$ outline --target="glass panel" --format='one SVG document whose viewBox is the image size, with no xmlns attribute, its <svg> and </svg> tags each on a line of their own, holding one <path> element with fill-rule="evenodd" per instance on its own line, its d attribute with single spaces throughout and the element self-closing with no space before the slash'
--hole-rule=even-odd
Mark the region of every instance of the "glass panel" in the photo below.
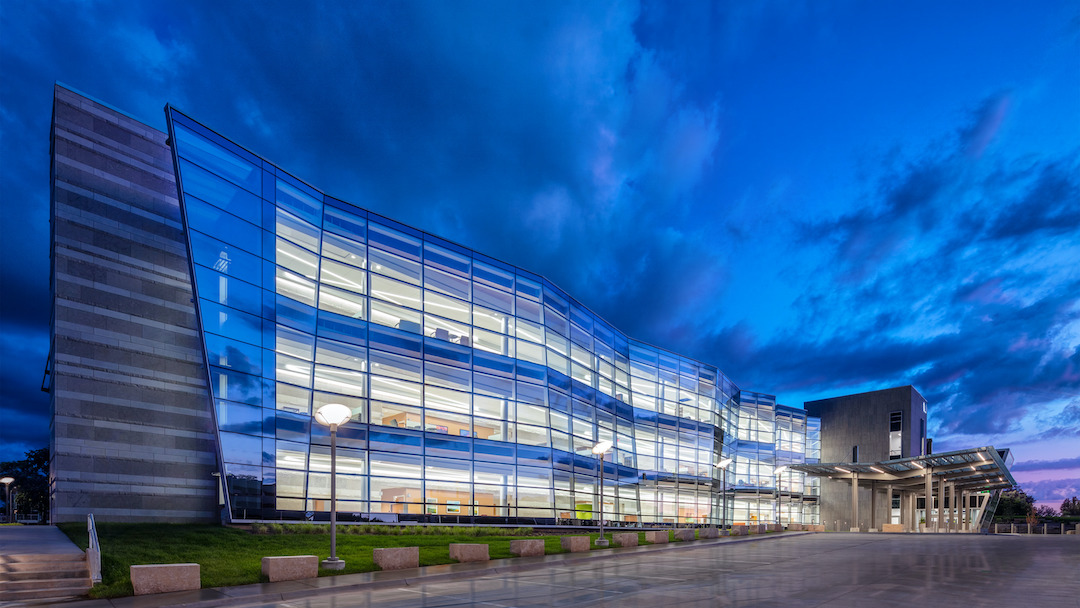
<svg viewBox="0 0 1080 608">
<path fill-rule="evenodd" d="M 375 350 L 370 350 L 370 360 L 373 374 L 418 382 L 423 382 L 422 362 L 418 359 Z"/>
<path fill-rule="evenodd" d="M 421 288 L 373 274 L 371 280 L 371 295 L 398 305 L 417 310 L 421 309 Z"/>
<path fill-rule="evenodd" d="M 322 197 L 312 189 L 298 184 L 293 184 L 278 177 L 276 184 L 276 201 L 279 206 L 287 209 L 295 215 L 316 226 L 321 225 L 322 205 Z"/>
<path fill-rule="evenodd" d="M 360 215 L 361 209 L 355 213 L 343 210 L 331 205 L 326 205 L 324 215 L 324 224 L 326 229 L 343 235 L 362 243 L 366 240 L 366 219 Z"/>
<path fill-rule="evenodd" d="M 466 300 L 470 298 L 471 291 L 470 286 L 471 282 L 466 278 L 433 269 L 429 267 L 425 267 L 424 274 L 424 285 L 427 289 L 431 289 L 457 297 Z"/>
<path fill-rule="evenodd" d="M 364 397 L 366 379 L 364 373 L 329 367 L 322 365 L 315 365 L 314 380 L 313 387 L 318 390 L 360 397 Z"/>
<path fill-rule="evenodd" d="M 419 263 L 371 246 L 369 250 L 370 266 L 371 271 L 417 285 L 420 285 L 421 267 Z"/>
<path fill-rule="evenodd" d="M 302 388 L 285 384 L 279 382 L 276 386 L 276 408 L 300 414 L 310 414 L 311 391 L 306 388 Z"/>
<path fill-rule="evenodd" d="M 321 275 L 321 282 L 358 293 L 365 293 L 366 270 L 332 261 L 324 258 L 322 262 Z"/>
<path fill-rule="evenodd" d="M 326 286 L 320 286 L 319 293 L 319 309 L 357 319 L 364 319 L 367 297 L 355 293 Z"/>
<path fill-rule="evenodd" d="M 468 256 L 430 243 L 424 243 L 425 256 L 424 259 L 425 266 L 434 267 L 440 270 L 468 277 L 470 273 L 471 261 Z"/>
<path fill-rule="evenodd" d="M 262 248 L 261 237 L 261 230 L 256 226 L 194 197 L 185 196 L 185 208 L 188 224 L 190 228 L 204 233 L 216 239 L 257 255 L 261 253 Z M 215 266 L 210 262 L 209 266 Z"/>
<path fill-rule="evenodd" d="M 424 312 L 464 323 L 470 323 L 471 318 L 470 309 L 470 304 L 464 301 L 441 295 L 435 292 L 429 290 L 424 293 Z"/>
<path fill-rule="evenodd" d="M 352 266 L 366 268 L 366 246 L 360 242 L 354 241 L 329 233 L 323 233 L 322 254 L 324 260 L 328 259 Z"/>
<path fill-rule="evenodd" d="M 260 192 L 262 175 L 261 169 L 191 130 L 178 121 L 173 121 L 173 127 L 178 155 L 187 158 L 197 164 L 211 169 L 216 173 L 254 193 Z"/>
<path fill-rule="evenodd" d="M 371 398 L 409 405 L 421 406 L 422 385 L 391 378 L 387 378 L 373 375 L 371 379 Z"/>
<path fill-rule="evenodd" d="M 276 234 L 313 251 L 318 252 L 320 231 L 316 227 L 281 209 L 276 210 Z"/>
<path fill-rule="evenodd" d="M 364 347 L 346 343 L 320 338 L 318 344 L 318 348 L 314 360 L 319 363 L 357 371 L 366 371 L 367 351 Z"/>
<path fill-rule="evenodd" d="M 415 261 L 420 261 L 421 243 L 419 239 L 384 225 L 373 219 L 369 224 L 369 242 L 385 250 L 408 258 Z"/>
<path fill-rule="evenodd" d="M 277 293 L 312 307 L 315 305 L 315 294 L 316 286 L 314 282 L 303 278 L 299 275 L 277 266 L 275 274 L 275 285 Z"/>
<path fill-rule="evenodd" d="M 241 188 L 198 166 L 181 159 L 180 168 L 185 193 L 208 202 L 256 225 L 261 224 L 261 199 L 250 192 Z"/>
<path fill-rule="evenodd" d="M 297 246 L 279 237 L 276 241 L 276 260 L 277 264 L 304 276 L 313 279 L 317 278 L 318 263 L 316 255 L 307 250 Z"/>
</svg>

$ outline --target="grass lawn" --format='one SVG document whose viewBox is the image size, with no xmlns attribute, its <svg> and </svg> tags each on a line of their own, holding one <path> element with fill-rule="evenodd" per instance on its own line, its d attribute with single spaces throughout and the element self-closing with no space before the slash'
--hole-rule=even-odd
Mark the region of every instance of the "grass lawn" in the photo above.
<svg viewBox="0 0 1080 608">
<path fill-rule="evenodd" d="M 95 585 L 90 594 L 93 599 L 133 595 L 128 568 L 132 565 L 163 563 L 197 563 L 201 565 L 201 582 L 203 587 L 230 586 L 261 582 L 261 558 L 265 556 L 298 555 L 316 555 L 323 559 L 329 556 L 330 534 L 253 534 L 248 531 L 212 525 L 177 524 L 120 524 L 100 523 L 97 529 L 102 552 L 102 583 Z M 420 566 L 455 563 L 449 559 L 449 543 L 486 543 L 491 559 L 510 558 L 510 540 L 524 538 L 544 539 L 547 554 L 562 553 L 559 536 L 477 536 L 473 534 L 454 535 L 454 528 L 442 528 L 445 534 L 376 534 L 337 534 L 337 554 L 347 565 L 341 572 L 320 571 L 320 576 L 375 571 L 372 552 L 374 548 L 419 546 Z M 69 523 L 58 525 L 83 550 L 88 546 L 86 525 Z M 638 541 L 645 545 L 643 532 Z M 590 534 L 594 541 L 598 534 Z"/>
</svg>

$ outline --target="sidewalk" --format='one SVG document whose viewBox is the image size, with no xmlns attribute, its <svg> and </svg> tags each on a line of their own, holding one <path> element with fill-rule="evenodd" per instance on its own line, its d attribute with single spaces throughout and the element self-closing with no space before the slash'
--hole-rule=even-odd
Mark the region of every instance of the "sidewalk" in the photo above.
<svg viewBox="0 0 1080 608">
<path fill-rule="evenodd" d="M 659 553 L 727 544 L 752 542 L 814 534 L 810 532 L 786 532 L 761 535 L 703 540 L 591 551 L 587 553 L 568 553 L 535 557 L 492 560 L 488 562 L 439 565 L 396 571 L 383 571 L 320 577 L 306 580 L 211 588 L 192 591 L 65 603 L 64 608 L 207 608 L 230 607 L 295 600 L 321 596 L 387 588 L 411 586 L 445 580 L 453 580 L 568 565 L 646 553 Z"/>
<path fill-rule="evenodd" d="M 0 555 L 59 554 L 84 554 L 65 534 L 56 527 L 48 525 L 6 525 L 0 527 Z"/>
</svg>

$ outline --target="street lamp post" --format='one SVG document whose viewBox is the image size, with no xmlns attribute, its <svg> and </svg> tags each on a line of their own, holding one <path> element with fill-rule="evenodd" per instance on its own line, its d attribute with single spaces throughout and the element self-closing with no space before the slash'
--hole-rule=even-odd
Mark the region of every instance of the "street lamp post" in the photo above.
<svg viewBox="0 0 1080 608">
<path fill-rule="evenodd" d="M 732 462 L 732 458 L 724 458 L 713 465 L 722 470 L 722 510 L 721 529 L 726 529 L 726 508 L 727 496 L 726 479 L 728 467 Z"/>
<path fill-rule="evenodd" d="M 331 513 L 330 517 L 331 535 L 331 554 L 329 558 L 321 562 L 322 567 L 331 570 L 342 570 L 346 564 L 336 556 L 336 442 L 336 435 L 338 427 L 346 423 L 351 419 L 352 413 L 351 408 L 342 404 L 330 403 L 320 407 L 316 412 L 314 417 L 317 422 L 330 428 L 331 438 Z"/>
<path fill-rule="evenodd" d="M 10 524 L 12 514 L 10 491 L 10 484 L 15 481 L 13 477 L 7 476 L 0 479 L 0 483 L 5 484 L 6 496 L 5 504 L 7 508 L 7 520 Z"/>
<path fill-rule="evenodd" d="M 780 515 L 780 476 L 789 468 L 785 465 L 774 468 L 774 475 L 776 478 L 776 522 L 779 526 L 781 522 Z"/>
<path fill-rule="evenodd" d="M 605 454 L 613 447 L 613 442 L 609 440 L 602 440 L 595 445 L 592 449 L 593 453 L 599 456 L 600 463 L 599 508 L 599 522 L 600 534 L 594 545 L 598 547 L 607 547 L 609 544 L 604 536 L 603 521 L 603 507 L 604 475 L 604 460 Z"/>
</svg>

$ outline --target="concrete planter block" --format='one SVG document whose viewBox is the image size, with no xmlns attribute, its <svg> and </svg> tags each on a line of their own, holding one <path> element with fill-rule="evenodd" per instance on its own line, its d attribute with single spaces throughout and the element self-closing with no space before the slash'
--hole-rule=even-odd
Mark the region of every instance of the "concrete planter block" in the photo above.
<svg viewBox="0 0 1080 608">
<path fill-rule="evenodd" d="M 825 528 L 824 524 L 818 524 L 816 525 L 812 525 L 812 531 L 817 532 L 825 532 Z"/>
<path fill-rule="evenodd" d="M 476 562 L 489 561 L 489 545 L 484 544 L 451 543 L 449 546 L 449 557 L 453 560 L 460 562 Z"/>
<path fill-rule="evenodd" d="M 523 540 L 512 540 L 510 546 L 510 550 L 512 554 L 520 557 L 541 556 L 545 555 L 545 545 L 543 539 L 527 539 Z"/>
<path fill-rule="evenodd" d="M 419 567 L 419 546 L 412 547 L 378 548 L 373 550 L 373 556 L 375 564 L 382 570 L 395 570 Z"/>
<path fill-rule="evenodd" d="M 639 542 L 639 534 L 632 532 L 627 533 L 613 533 L 612 537 L 614 545 L 618 547 L 629 547 L 638 546 Z"/>
<path fill-rule="evenodd" d="M 200 565 L 193 563 L 175 564 L 135 565 L 130 566 L 130 575 L 135 596 L 140 595 L 191 590 L 197 590 L 201 588 L 200 575 Z"/>
<path fill-rule="evenodd" d="M 720 536 L 723 537 L 727 537 L 732 535 L 732 531 L 725 529 L 720 531 Z"/>
<path fill-rule="evenodd" d="M 318 557 L 313 555 L 303 556 L 280 556 L 262 557 L 261 564 L 262 574 L 267 577 L 270 582 L 298 580 L 318 577 Z"/>
<path fill-rule="evenodd" d="M 784 527 L 780 524 L 771 523 L 766 525 L 766 531 L 773 532 L 782 532 Z"/>
<path fill-rule="evenodd" d="M 560 539 L 562 550 L 570 552 L 586 552 L 590 550 L 590 537 L 586 536 L 564 536 Z"/>
<path fill-rule="evenodd" d="M 744 525 L 738 525 L 733 527 L 730 531 L 730 536 L 745 536 L 749 534 L 749 527 Z"/>
<path fill-rule="evenodd" d="M 669 537 L 668 533 L 665 529 L 664 531 L 646 531 L 646 541 L 653 544 L 669 543 Z"/>
<path fill-rule="evenodd" d="M 692 529 L 675 529 L 674 532 L 674 537 L 676 541 L 682 541 L 682 542 L 695 540 L 695 531 Z"/>
<path fill-rule="evenodd" d="M 719 537 L 719 532 L 718 528 L 703 528 L 698 531 L 699 533 L 699 538 L 704 539 L 714 539 Z"/>
<path fill-rule="evenodd" d="M 803 525 L 799 523 L 790 523 L 792 524 L 788 524 L 787 529 L 789 531 L 802 531 L 803 529 Z"/>
<path fill-rule="evenodd" d="M 904 528 L 903 524 L 893 524 L 889 523 L 887 524 L 882 524 L 881 529 L 882 533 L 899 533 L 904 532 Z"/>
<path fill-rule="evenodd" d="M 755 535 L 760 533 L 759 526 L 757 525 L 751 525 L 746 527 L 748 536 L 749 535 Z"/>
</svg>

